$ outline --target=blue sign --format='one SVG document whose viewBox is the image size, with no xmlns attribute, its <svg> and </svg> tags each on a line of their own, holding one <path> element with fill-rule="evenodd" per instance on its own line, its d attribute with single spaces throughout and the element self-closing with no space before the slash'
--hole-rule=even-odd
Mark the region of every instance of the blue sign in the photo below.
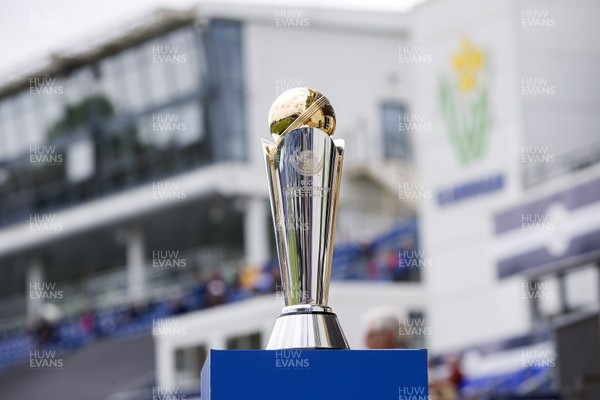
<svg viewBox="0 0 600 400">
<path fill-rule="evenodd" d="M 427 350 L 315 350 L 291 349 L 289 350 L 233 350 L 227 351 L 211 350 L 202 371 L 202 400 L 221 400 L 244 399 L 269 400 L 329 400 L 333 399 L 356 400 L 374 399 L 383 400 L 428 400 L 427 359 Z"/>
<path fill-rule="evenodd" d="M 459 184 L 449 188 L 441 190 L 437 194 L 437 201 L 440 206 L 445 206 L 472 198 L 488 194 L 499 191 L 504 187 L 505 181 L 504 175 L 500 173 L 489 177 L 485 177 L 480 179 Z"/>
</svg>

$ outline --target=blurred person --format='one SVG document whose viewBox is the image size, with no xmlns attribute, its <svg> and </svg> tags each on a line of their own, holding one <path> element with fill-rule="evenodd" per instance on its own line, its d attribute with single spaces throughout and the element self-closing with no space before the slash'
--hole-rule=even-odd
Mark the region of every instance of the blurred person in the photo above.
<svg viewBox="0 0 600 400">
<path fill-rule="evenodd" d="M 182 297 L 174 297 L 170 299 L 169 305 L 170 311 L 172 315 L 179 315 L 187 312 L 188 310 L 186 306 L 183 302 L 181 298 Z"/>
<path fill-rule="evenodd" d="M 407 280 L 418 279 L 420 275 L 420 267 L 422 264 L 421 253 L 418 249 L 416 239 L 411 237 L 403 238 L 400 242 L 400 248 L 398 258 L 399 267 L 398 270 L 398 278 L 394 280 Z"/>
<path fill-rule="evenodd" d="M 133 321 L 137 319 L 140 315 L 140 308 L 138 304 L 134 302 L 130 302 L 126 312 L 127 317 L 129 321 Z"/>
<path fill-rule="evenodd" d="M 367 313 L 365 318 L 367 330 L 365 341 L 366 347 L 370 349 L 403 349 L 407 348 L 407 341 L 406 335 L 401 334 L 401 324 L 398 316 L 395 310 L 389 307 L 379 307 L 371 310 Z"/>
<path fill-rule="evenodd" d="M 275 277 L 273 271 L 266 266 L 260 273 L 257 278 L 255 284 L 255 288 L 258 293 L 267 293 L 272 292 L 275 288 Z"/>
<path fill-rule="evenodd" d="M 375 257 L 373 257 L 368 261 L 367 268 L 367 278 L 370 280 L 377 280 L 379 277 L 379 272 L 377 263 Z"/>
<path fill-rule="evenodd" d="M 260 271 L 259 269 L 246 263 L 242 267 L 240 272 L 239 279 L 240 286 L 244 289 L 248 291 L 253 291 L 255 290 Z"/>
<path fill-rule="evenodd" d="M 205 307 L 206 289 L 206 284 L 207 282 L 203 279 L 202 275 L 199 271 L 194 277 L 194 283 L 190 293 L 191 297 L 192 309 L 200 309 Z"/>
<path fill-rule="evenodd" d="M 401 275 L 399 273 L 400 270 L 399 265 L 399 255 L 398 251 L 388 250 L 385 255 L 386 275 L 389 279 L 400 280 Z"/>
<path fill-rule="evenodd" d="M 431 378 L 429 384 L 430 393 L 432 397 L 432 400 L 462 400 L 461 392 L 464 381 L 464 376 L 461 370 L 459 356 L 452 355 L 445 358 L 444 362 L 445 364 L 444 372 L 441 376 L 433 377 L 430 367 L 430 374 Z"/>
<path fill-rule="evenodd" d="M 209 307 L 220 305 L 225 303 L 227 291 L 228 287 L 225 281 L 217 270 L 214 270 L 209 280 L 206 285 L 205 300 L 206 298 L 206 306 Z"/>
<path fill-rule="evenodd" d="M 97 327 L 96 319 L 92 311 L 86 308 L 80 316 L 79 321 L 79 327 L 83 335 L 95 335 Z"/>
<path fill-rule="evenodd" d="M 252 292 L 246 289 L 242 286 L 241 279 L 241 274 L 237 273 L 235 277 L 232 284 L 228 286 L 226 302 L 234 302 L 244 300 L 252 296 Z"/>
<path fill-rule="evenodd" d="M 42 317 L 34 325 L 32 333 L 36 343 L 37 347 L 42 347 L 48 344 L 53 343 L 57 340 L 54 326 L 49 321 Z"/>
<path fill-rule="evenodd" d="M 448 382 L 453 388 L 456 394 L 456 398 L 461 398 L 460 394 L 464 383 L 464 376 L 461 369 L 460 363 L 460 359 L 457 355 L 453 355 L 446 358 L 446 362 L 449 371 Z"/>
<path fill-rule="evenodd" d="M 388 265 L 388 252 L 384 250 L 380 250 L 373 255 L 374 268 L 376 272 L 375 276 L 375 280 L 382 280 L 387 281 L 391 279 L 391 272 Z"/>
</svg>

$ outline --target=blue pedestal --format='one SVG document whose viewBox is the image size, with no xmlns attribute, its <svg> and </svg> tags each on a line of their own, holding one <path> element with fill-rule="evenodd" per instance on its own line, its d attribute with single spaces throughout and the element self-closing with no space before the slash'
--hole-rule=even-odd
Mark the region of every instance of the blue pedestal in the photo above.
<svg viewBox="0 0 600 400">
<path fill-rule="evenodd" d="M 427 375 L 427 350 L 237 350 L 231 351 L 211 350 L 202 370 L 202 400 L 235 400 L 239 399 L 274 400 L 330 400 L 334 399 L 347 400 L 359 399 L 364 400 L 378 399 L 393 400 L 428 400 Z"/>
</svg>

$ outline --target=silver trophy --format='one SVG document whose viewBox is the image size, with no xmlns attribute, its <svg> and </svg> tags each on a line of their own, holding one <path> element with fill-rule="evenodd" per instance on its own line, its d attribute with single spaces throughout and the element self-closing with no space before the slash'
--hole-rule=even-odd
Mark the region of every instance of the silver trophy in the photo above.
<svg viewBox="0 0 600 400">
<path fill-rule="evenodd" d="M 344 141 L 332 139 L 336 124 L 334 111 L 326 97 L 316 91 L 305 88 L 296 88 L 287 91 L 277 98 L 271 108 L 269 115 L 270 131 L 276 143 L 263 140 L 263 146 L 278 255 L 282 279 L 282 291 L 285 303 L 282 313 L 277 319 L 267 349 L 312 348 L 349 349 L 348 344 L 337 318 L 328 304 L 336 215 L 341 179 Z"/>
</svg>

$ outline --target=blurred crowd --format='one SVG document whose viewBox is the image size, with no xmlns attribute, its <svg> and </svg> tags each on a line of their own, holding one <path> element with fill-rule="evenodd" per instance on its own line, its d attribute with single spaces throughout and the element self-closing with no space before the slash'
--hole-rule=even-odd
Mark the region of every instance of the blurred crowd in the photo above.
<svg viewBox="0 0 600 400">
<path fill-rule="evenodd" d="M 72 328 L 68 340 L 60 334 L 61 330 L 56 328 L 67 325 L 79 332 L 82 338 L 96 338 L 110 336 L 126 327 L 147 319 L 158 314 L 162 317 L 176 316 L 189 312 L 217 306 L 246 299 L 259 294 L 274 293 L 280 280 L 279 269 L 277 263 L 272 263 L 263 268 L 244 267 L 232 280 L 226 280 L 217 267 L 206 277 L 199 273 L 194 277 L 194 283 L 190 289 L 182 294 L 165 299 L 139 303 L 131 303 L 123 307 L 118 307 L 112 310 L 94 310 L 86 309 L 77 317 L 59 321 L 54 323 L 44 318 L 39 319 L 32 327 L 30 333 L 37 347 L 43 347 L 50 344 L 65 344 L 72 341 Z"/>
<path fill-rule="evenodd" d="M 147 334 L 151 329 L 153 320 L 170 317 L 244 300 L 255 296 L 282 291 L 280 271 L 277 261 L 273 260 L 262 267 L 242 263 L 235 274 L 224 275 L 224 271 L 217 266 L 204 271 L 191 272 L 190 279 L 194 282 L 179 293 L 165 297 L 137 303 L 133 302 L 109 309 L 84 309 L 78 315 L 56 320 L 41 318 L 29 327 L 28 331 L 0 331 L 0 368 L 26 359 L 29 348 L 50 348 L 66 352 L 85 345 L 100 338 Z M 395 230 L 370 243 L 342 245 L 336 248 L 333 261 L 332 280 L 359 280 L 396 281 L 419 280 L 417 242 L 415 234 L 407 235 L 404 230 Z"/>
<path fill-rule="evenodd" d="M 365 317 L 366 331 L 365 344 L 368 349 L 402 349 L 415 348 L 411 344 L 413 338 L 399 318 L 393 307 L 380 307 L 369 311 Z M 465 378 L 461 368 L 460 357 L 455 355 L 449 355 L 436 364 L 430 360 L 428 375 L 429 379 L 429 400 L 452 400 L 463 399 L 462 390 L 465 383 Z"/>
</svg>

